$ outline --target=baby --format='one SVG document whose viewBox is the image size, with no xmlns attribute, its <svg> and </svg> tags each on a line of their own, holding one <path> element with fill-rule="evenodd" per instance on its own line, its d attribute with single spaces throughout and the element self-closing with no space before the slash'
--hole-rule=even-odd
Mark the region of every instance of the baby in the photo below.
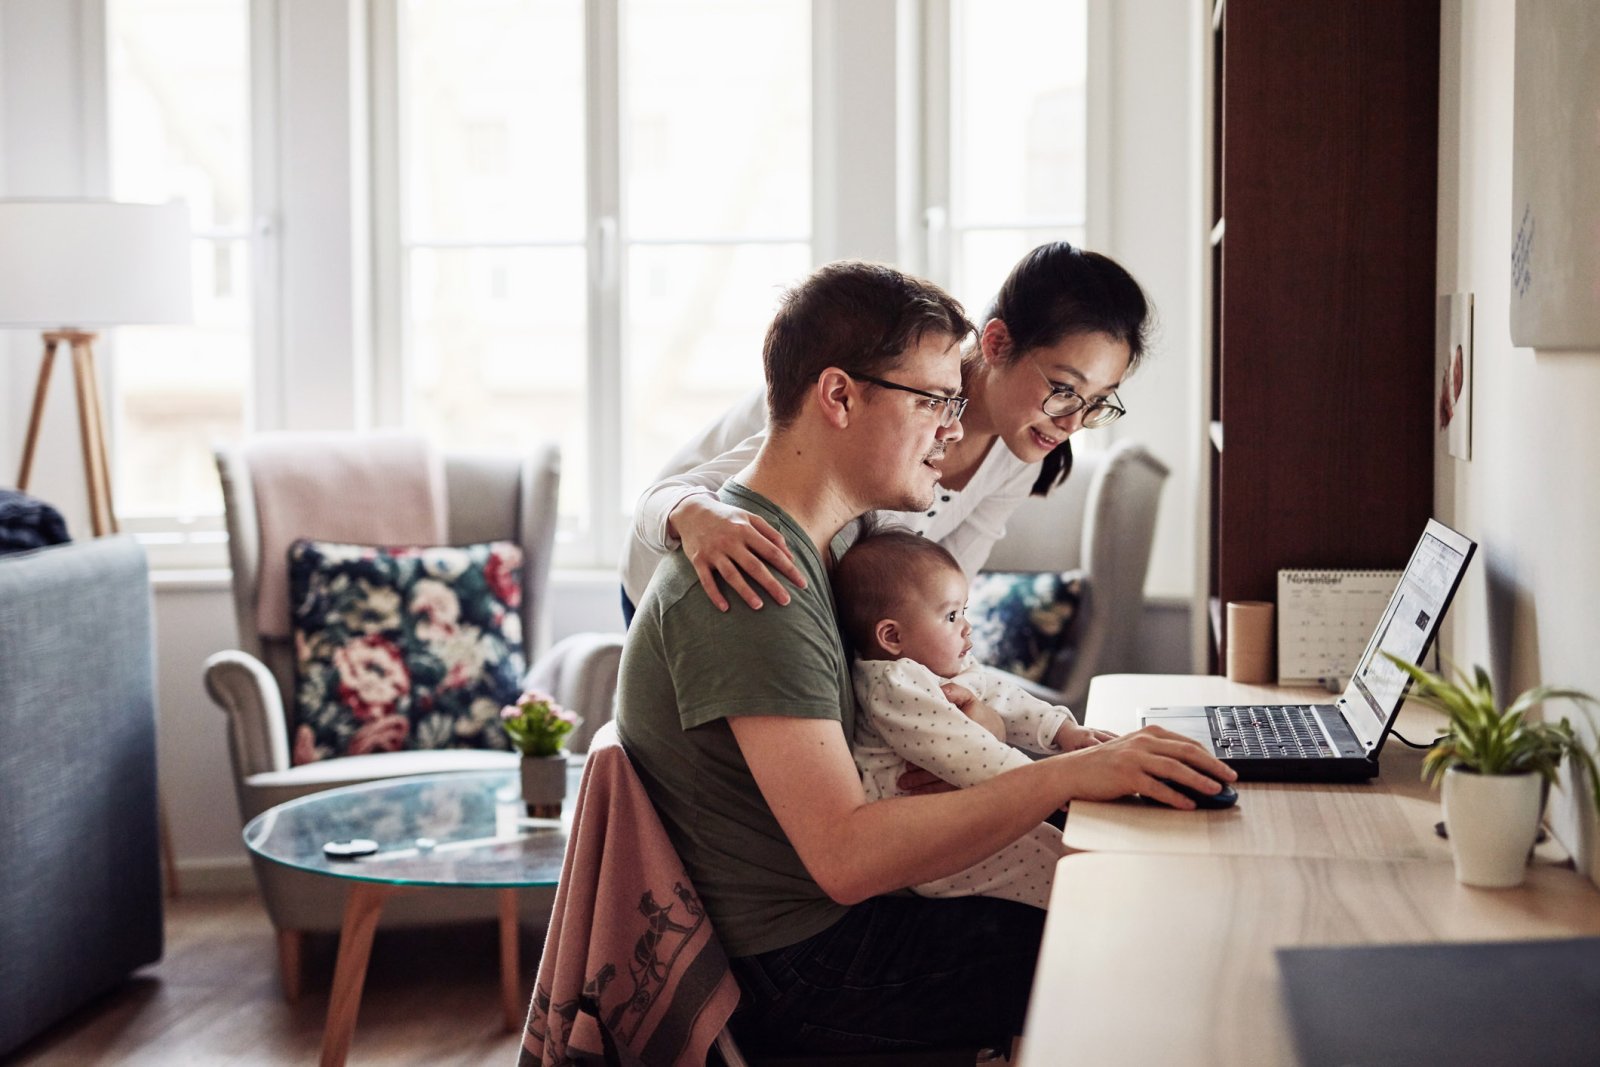
<svg viewBox="0 0 1600 1067">
<path fill-rule="evenodd" d="M 868 531 L 840 559 L 832 578 L 842 628 L 854 651 L 853 681 L 858 704 L 853 749 L 869 801 L 905 795 L 896 782 L 909 762 L 958 787 L 967 787 L 1032 761 L 1018 748 L 1046 755 L 1096 745 L 1115 736 L 1080 726 L 1069 711 L 1035 698 L 1002 674 L 981 668 L 971 658 L 970 626 L 964 617 L 969 584 L 957 561 L 939 544 L 905 530 Z M 1059 829 L 1043 823 L 1017 841 L 963 872 L 912 888 L 920 895 L 934 897 L 986 895 L 1046 908 L 1057 860 L 1065 854 Z M 997 714 L 980 723 L 952 702 L 942 687 L 948 682 L 960 686 Z"/>
</svg>

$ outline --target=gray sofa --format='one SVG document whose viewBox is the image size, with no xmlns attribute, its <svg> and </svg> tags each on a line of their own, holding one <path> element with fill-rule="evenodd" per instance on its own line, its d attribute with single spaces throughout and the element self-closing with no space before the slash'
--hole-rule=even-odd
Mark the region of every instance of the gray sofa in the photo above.
<svg viewBox="0 0 1600 1067">
<path fill-rule="evenodd" d="M 163 912 L 159 877 L 151 602 L 144 551 L 129 537 L 113 537 L 0 557 L 0 909 L 0 1057 L 161 956 Z"/>
</svg>

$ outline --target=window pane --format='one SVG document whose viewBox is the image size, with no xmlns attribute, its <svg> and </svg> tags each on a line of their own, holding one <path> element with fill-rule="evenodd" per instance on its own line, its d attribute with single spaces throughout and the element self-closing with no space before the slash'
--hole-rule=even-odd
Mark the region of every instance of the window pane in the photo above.
<svg viewBox="0 0 1600 1067">
<path fill-rule="evenodd" d="M 624 494 L 623 509 L 628 510 L 668 458 L 698 429 L 763 382 L 761 345 L 783 289 L 805 276 L 809 267 L 809 245 L 633 247 L 629 255 L 629 310 L 626 335 L 628 358 Z"/>
<path fill-rule="evenodd" d="M 403 10 L 401 78 L 405 232 L 408 241 L 582 240 L 584 227 L 584 33 L 582 0 L 407 0 Z"/>
<path fill-rule="evenodd" d="M 959 235 L 956 262 L 960 265 L 952 291 L 963 304 L 969 317 L 980 325 L 989 305 L 1003 280 L 1025 253 L 1043 243 L 1064 240 L 1081 246 L 1084 239 L 1082 227 L 1068 229 L 1010 229 L 968 232 Z"/>
<path fill-rule="evenodd" d="M 957 0 L 953 13 L 953 223 L 957 228 L 976 223 L 1017 223 L 1034 220 L 1081 223 L 1084 213 L 1086 0 Z"/>
<path fill-rule="evenodd" d="M 625 224 L 630 237 L 777 237 L 810 238 L 810 0 L 624 0 L 623 92 Z"/>
<path fill-rule="evenodd" d="M 585 259 L 582 248 L 563 249 L 507 250 L 416 250 L 409 255 L 409 330 L 412 392 L 421 429 L 439 446 L 513 452 L 553 438 L 562 448 L 561 514 L 570 518 L 582 514 L 587 502 L 587 445 Z"/>
<path fill-rule="evenodd" d="M 250 359 L 251 256 L 245 228 L 250 214 L 248 0 L 220 0 L 200 5 L 187 0 L 110 0 L 107 6 L 112 184 L 116 198 L 158 202 L 180 197 L 188 201 L 195 231 L 193 270 L 195 324 L 192 328 L 122 329 L 115 338 L 113 421 L 117 443 L 112 455 L 118 512 L 126 517 L 145 514 L 182 515 L 221 512 L 220 490 L 209 450 L 213 441 L 241 437 L 245 427 L 245 391 Z"/>
</svg>

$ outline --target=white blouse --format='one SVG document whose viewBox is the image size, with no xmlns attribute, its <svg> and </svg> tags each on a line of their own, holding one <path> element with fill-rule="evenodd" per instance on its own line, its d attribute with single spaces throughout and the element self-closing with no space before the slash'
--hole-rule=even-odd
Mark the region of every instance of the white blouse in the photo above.
<svg viewBox="0 0 1600 1067">
<path fill-rule="evenodd" d="M 667 534 L 667 518 L 680 501 L 698 492 L 717 492 L 725 481 L 745 468 L 755 457 L 767 436 L 764 390 L 748 395 L 676 453 L 638 502 L 621 561 L 622 584 L 630 600 L 638 604 L 660 560 L 680 544 Z M 1002 440 L 996 439 L 964 489 L 937 487 L 934 501 L 926 513 L 877 512 L 878 519 L 906 527 L 938 542 L 953 555 L 970 578 L 980 570 L 1016 508 L 1028 497 L 1040 466 L 1018 460 Z"/>
</svg>

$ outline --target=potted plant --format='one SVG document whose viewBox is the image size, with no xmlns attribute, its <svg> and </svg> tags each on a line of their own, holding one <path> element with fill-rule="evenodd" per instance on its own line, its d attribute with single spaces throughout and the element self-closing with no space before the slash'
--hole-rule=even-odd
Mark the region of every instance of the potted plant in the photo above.
<svg viewBox="0 0 1600 1067">
<path fill-rule="evenodd" d="M 1443 677 L 1391 656 L 1387 657 L 1413 680 L 1412 698 L 1447 715 L 1448 727 L 1423 758 L 1423 776 L 1436 786 L 1442 785 L 1443 805 L 1458 881 L 1468 885 L 1499 888 L 1520 885 L 1537 832 L 1547 787 L 1555 782 L 1564 758 L 1587 775 L 1596 812 L 1600 814 L 1600 780 L 1594 756 L 1566 716 L 1555 722 L 1528 720 L 1528 714 L 1545 701 L 1569 700 L 1581 707 L 1597 703 L 1591 695 L 1578 690 L 1536 685 L 1502 707 L 1496 700 L 1492 682 L 1483 667 L 1476 667 L 1471 678 L 1453 667 Z"/>
<path fill-rule="evenodd" d="M 521 754 L 521 774 L 522 794 L 528 816 L 558 819 L 566 791 L 566 760 L 565 739 L 581 721 L 576 714 L 560 706 L 547 694 L 530 691 L 522 694 L 515 703 L 504 707 L 501 712 L 501 724 L 510 742 Z"/>
</svg>

